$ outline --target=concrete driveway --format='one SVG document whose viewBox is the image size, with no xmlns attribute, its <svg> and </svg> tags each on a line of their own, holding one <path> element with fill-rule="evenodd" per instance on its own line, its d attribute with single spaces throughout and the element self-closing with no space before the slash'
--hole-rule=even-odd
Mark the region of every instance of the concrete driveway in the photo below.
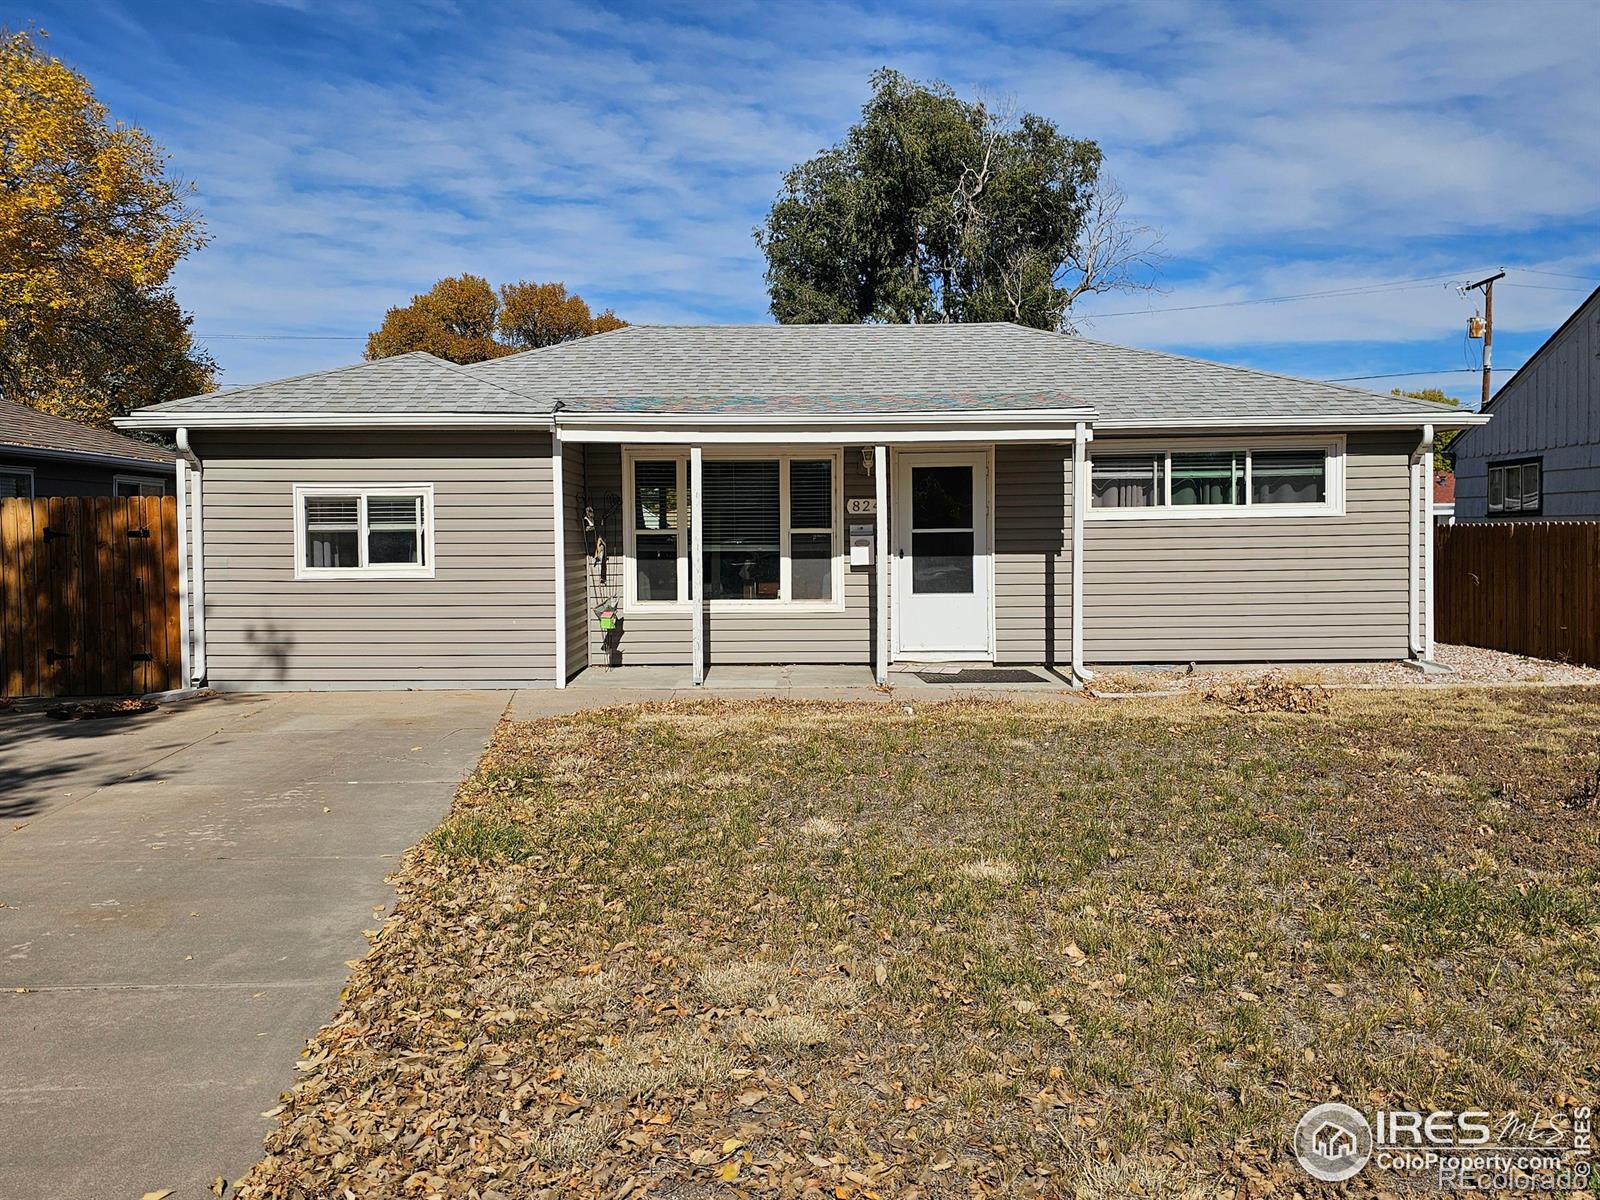
<svg viewBox="0 0 1600 1200">
<path fill-rule="evenodd" d="M 362 929 L 377 926 L 393 897 L 383 879 L 399 855 L 442 817 L 460 780 L 472 769 L 509 698 L 506 693 L 281 694 L 204 700 L 131 718 L 81 722 L 0 712 L 0 1197 L 125 1198 L 174 1187 L 174 1200 L 202 1196 L 218 1174 L 233 1182 L 257 1157 L 277 1095 L 291 1086 L 300 1045 L 334 1012 L 350 961 L 366 952 Z"/>
</svg>

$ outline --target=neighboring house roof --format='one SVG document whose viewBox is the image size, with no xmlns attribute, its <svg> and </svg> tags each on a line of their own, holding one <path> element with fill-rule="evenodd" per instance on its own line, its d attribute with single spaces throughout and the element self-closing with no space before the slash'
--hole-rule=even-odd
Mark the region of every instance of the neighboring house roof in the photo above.
<svg viewBox="0 0 1600 1200">
<path fill-rule="evenodd" d="M 1435 504 L 1453 504 L 1455 500 L 1456 484 L 1456 477 L 1453 472 L 1435 472 L 1433 483 L 1433 499 Z"/>
<path fill-rule="evenodd" d="M 1521 377 L 1533 367 L 1545 353 L 1558 343 L 1566 332 L 1578 321 L 1588 307 L 1600 297 L 1600 287 L 1597 287 L 1540 346 L 1517 370 L 1508 381 L 1497 390 L 1483 407 L 1483 412 L 1490 412 L 1501 397 L 1511 391 Z"/>
<path fill-rule="evenodd" d="M 662 414 L 820 418 L 848 414 L 966 414 L 1048 410 L 1095 422 L 1098 427 L 1152 428 L 1373 418 L 1457 424 L 1475 419 L 1447 406 L 1001 323 L 988 324 L 635 326 L 460 368 L 422 352 L 142 409 L 129 424 L 175 424 L 178 417 L 260 413 L 406 416 L 547 416 L 555 410 L 587 414 Z"/>
<path fill-rule="evenodd" d="M 45 457 L 93 460 L 117 465 L 136 464 L 174 470 L 176 456 L 172 451 L 113 432 L 92 427 L 41 412 L 27 405 L 0 399 L 0 450 L 9 449 Z"/>
</svg>

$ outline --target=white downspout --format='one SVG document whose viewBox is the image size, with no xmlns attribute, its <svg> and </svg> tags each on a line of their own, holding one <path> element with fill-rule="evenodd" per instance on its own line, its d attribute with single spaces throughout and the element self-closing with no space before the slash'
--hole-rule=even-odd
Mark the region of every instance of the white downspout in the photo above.
<svg viewBox="0 0 1600 1200">
<path fill-rule="evenodd" d="M 1086 443 L 1093 436 L 1085 421 L 1075 424 L 1073 443 L 1073 460 L 1071 574 L 1071 672 L 1074 681 L 1081 685 L 1092 681 L 1095 675 L 1084 666 L 1083 596 L 1084 515 L 1089 493 L 1086 463 Z"/>
<path fill-rule="evenodd" d="M 1422 576 L 1422 562 L 1424 534 L 1419 528 L 1419 521 L 1423 513 L 1427 458 L 1426 453 L 1431 447 L 1433 426 L 1429 424 L 1422 427 L 1419 443 L 1410 458 L 1410 500 L 1408 518 L 1408 632 L 1409 648 L 1412 658 L 1420 661 L 1429 657 L 1423 645 L 1421 590 L 1423 585 Z"/>
<path fill-rule="evenodd" d="M 875 680 L 880 685 L 887 684 L 890 647 L 889 626 L 889 596 L 891 560 L 889 542 L 888 505 L 889 489 L 887 475 L 887 447 L 877 444 L 873 449 L 874 458 L 875 492 L 876 558 L 877 590 L 876 603 L 877 629 L 875 663 Z"/>
<path fill-rule="evenodd" d="M 192 459 L 192 494 L 193 520 L 191 528 L 193 573 L 193 651 L 191 685 L 197 687 L 204 686 L 207 680 L 204 579 L 203 508 L 203 463 L 190 446 L 186 427 L 176 429 L 176 443 L 181 453 Z"/>
<path fill-rule="evenodd" d="M 553 423 L 551 437 L 551 465 L 554 523 L 553 559 L 554 563 L 555 688 L 564 689 L 567 684 L 567 616 L 566 609 L 564 475 L 563 447 L 559 427 Z"/>
<path fill-rule="evenodd" d="M 1424 459 L 1423 509 L 1424 531 L 1423 570 L 1425 588 L 1424 613 L 1424 658 L 1430 662 L 1434 659 L 1435 645 L 1435 606 L 1437 591 L 1434 568 L 1434 546 L 1435 532 L 1433 446 L 1435 429 L 1429 424 L 1423 433 L 1428 446 Z"/>
<path fill-rule="evenodd" d="M 189 556 L 187 543 L 188 531 L 187 509 L 188 503 L 188 459 L 180 454 L 176 461 L 178 590 L 180 637 L 180 664 L 179 687 L 183 690 L 192 686 L 192 663 L 188 601 Z M 179 429 L 179 438 L 186 441 L 186 430 Z"/>
<path fill-rule="evenodd" d="M 706 673 L 704 628 L 705 608 L 703 569 L 703 454 L 701 445 L 693 445 L 690 449 L 690 488 L 692 635 L 692 681 L 695 686 L 703 685 Z"/>
</svg>

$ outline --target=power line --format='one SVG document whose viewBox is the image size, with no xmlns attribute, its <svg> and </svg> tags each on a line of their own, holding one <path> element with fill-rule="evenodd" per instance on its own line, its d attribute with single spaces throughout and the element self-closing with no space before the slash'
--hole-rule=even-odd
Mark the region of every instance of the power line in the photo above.
<svg viewBox="0 0 1600 1200">
<path fill-rule="evenodd" d="M 1511 269 L 1555 277 L 1577 279 L 1591 284 L 1600 283 L 1596 277 L 1562 272 L 1557 272 L 1528 267 L 1517 267 Z"/>
<path fill-rule="evenodd" d="M 1464 367 L 1377 374 L 1343 377 L 1330 377 L 1322 380 L 1328 382 L 1340 382 L 1409 377 L 1458 373 L 1480 374 L 1480 368 L 1472 367 Z M 1492 371 L 1503 373 L 1516 371 L 1521 368 L 1493 367 Z"/>
<path fill-rule="evenodd" d="M 334 341 L 365 340 L 360 335 L 301 335 L 270 333 L 196 333 L 191 336 L 205 340 L 299 340 Z"/>
<path fill-rule="evenodd" d="M 1225 308 L 1259 304 L 1280 303 L 1315 298 L 1368 294 L 1383 291 L 1398 290 L 1451 280 L 1458 276 L 1454 273 L 1392 281 L 1321 291 L 1202 304 L 1106 313 L 1084 313 L 1083 319 L 1091 320 L 1100 318 Z"/>
</svg>

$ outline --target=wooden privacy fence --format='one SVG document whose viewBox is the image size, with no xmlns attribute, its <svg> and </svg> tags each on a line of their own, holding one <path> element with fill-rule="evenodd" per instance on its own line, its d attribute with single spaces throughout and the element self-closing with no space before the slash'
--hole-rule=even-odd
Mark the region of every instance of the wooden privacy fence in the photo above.
<svg viewBox="0 0 1600 1200">
<path fill-rule="evenodd" d="M 1600 522 L 1529 522 L 1448 525 L 1436 531 L 1435 557 L 1438 640 L 1600 666 Z"/>
<path fill-rule="evenodd" d="M 0 696 L 67 696 L 139 694 L 182 687 L 181 670 L 177 506 L 176 497 L 65 497 L 35 500 L 0 499 Z"/>
</svg>

